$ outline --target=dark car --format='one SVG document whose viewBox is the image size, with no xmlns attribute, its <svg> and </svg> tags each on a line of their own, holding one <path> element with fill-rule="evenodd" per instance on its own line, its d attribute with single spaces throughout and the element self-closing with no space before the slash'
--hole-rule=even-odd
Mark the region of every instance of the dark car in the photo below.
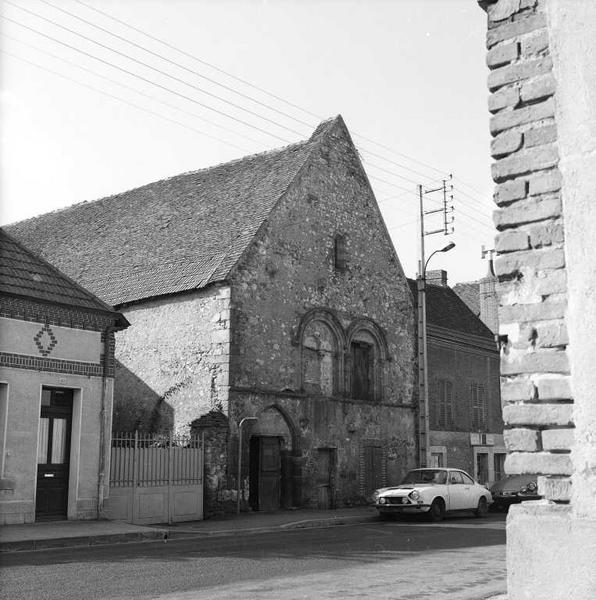
<svg viewBox="0 0 596 600">
<path fill-rule="evenodd" d="M 509 476 L 495 483 L 490 489 L 493 500 L 493 504 L 489 507 L 493 511 L 506 510 L 511 504 L 529 500 L 538 500 L 542 497 L 538 495 L 537 486 L 537 476 L 532 474 L 516 475 Z"/>
</svg>

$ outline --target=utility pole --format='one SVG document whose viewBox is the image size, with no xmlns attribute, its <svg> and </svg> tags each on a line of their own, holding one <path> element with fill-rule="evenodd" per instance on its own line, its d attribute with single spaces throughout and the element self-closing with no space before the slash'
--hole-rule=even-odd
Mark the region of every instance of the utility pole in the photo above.
<svg viewBox="0 0 596 600">
<path fill-rule="evenodd" d="M 418 303 L 418 325 L 417 329 L 418 339 L 418 411 L 419 467 L 427 467 L 430 463 L 430 431 L 428 381 L 427 323 L 426 316 L 426 268 L 429 261 L 436 252 L 446 252 L 456 245 L 452 243 L 432 253 L 427 260 L 425 256 L 425 236 L 437 234 L 449 235 L 454 232 L 453 195 L 452 174 L 448 180 L 442 180 L 442 186 L 434 189 L 425 189 L 422 185 L 418 185 L 420 231 L 420 249 L 417 281 Z M 424 205 L 425 195 L 442 192 L 442 207 L 431 210 L 425 210 Z M 429 231 L 425 231 L 425 216 L 442 212 L 443 220 L 442 227 Z"/>
</svg>

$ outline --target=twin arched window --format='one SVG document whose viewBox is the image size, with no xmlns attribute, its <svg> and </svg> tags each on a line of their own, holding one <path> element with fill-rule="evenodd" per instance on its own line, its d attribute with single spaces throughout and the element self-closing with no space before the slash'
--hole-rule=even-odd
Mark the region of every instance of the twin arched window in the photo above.
<svg viewBox="0 0 596 600">
<path fill-rule="evenodd" d="M 381 400 L 383 392 L 387 349 L 384 333 L 371 319 L 356 319 L 345 331 L 338 319 L 329 310 L 315 309 L 308 312 L 301 321 L 297 340 L 300 346 L 300 388 L 306 393 L 325 396 L 342 395 L 361 400 Z"/>
</svg>

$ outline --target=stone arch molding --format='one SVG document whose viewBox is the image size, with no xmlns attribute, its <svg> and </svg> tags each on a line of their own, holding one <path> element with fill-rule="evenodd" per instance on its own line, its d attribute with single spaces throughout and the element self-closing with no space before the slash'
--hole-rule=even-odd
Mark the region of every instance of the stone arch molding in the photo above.
<svg viewBox="0 0 596 600">
<path fill-rule="evenodd" d="M 285 442 L 287 449 L 293 451 L 298 449 L 299 445 L 299 433 L 291 417 L 285 409 L 274 402 L 263 407 L 256 413 L 257 421 L 251 426 L 251 436 L 274 436 L 282 438 Z"/>
<path fill-rule="evenodd" d="M 327 396 L 351 394 L 352 378 L 352 363 L 351 358 L 352 342 L 361 341 L 369 344 L 374 348 L 373 377 L 374 399 L 381 399 L 385 376 L 385 363 L 388 357 L 388 348 L 384 332 L 375 322 L 367 318 L 359 318 L 353 321 L 346 330 L 333 312 L 323 308 L 310 309 L 302 318 L 296 330 L 295 341 L 300 350 L 299 371 L 299 389 L 303 392 Z"/>
</svg>

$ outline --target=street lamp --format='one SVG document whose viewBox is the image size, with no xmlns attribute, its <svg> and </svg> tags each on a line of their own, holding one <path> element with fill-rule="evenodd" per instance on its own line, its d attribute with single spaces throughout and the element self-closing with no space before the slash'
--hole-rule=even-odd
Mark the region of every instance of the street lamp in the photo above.
<svg viewBox="0 0 596 600">
<path fill-rule="evenodd" d="M 259 419 L 256 417 L 245 417 L 239 422 L 238 429 L 238 462 L 237 485 L 237 515 L 241 514 L 240 513 L 240 501 L 241 479 L 241 472 L 242 450 L 242 428 L 243 424 L 247 421 L 256 421 Z"/>
<path fill-rule="evenodd" d="M 444 247 L 433 252 L 423 264 L 424 256 L 420 262 L 420 272 L 417 280 L 418 298 L 418 365 L 419 383 L 419 432 L 420 436 L 419 453 L 419 462 L 421 467 L 427 467 L 430 463 L 430 429 L 428 383 L 428 361 L 427 338 L 426 299 L 426 271 L 429 261 L 436 253 L 449 251 L 455 247 L 455 243 L 451 242 Z M 420 410 L 421 403 L 424 410 Z"/>
</svg>

